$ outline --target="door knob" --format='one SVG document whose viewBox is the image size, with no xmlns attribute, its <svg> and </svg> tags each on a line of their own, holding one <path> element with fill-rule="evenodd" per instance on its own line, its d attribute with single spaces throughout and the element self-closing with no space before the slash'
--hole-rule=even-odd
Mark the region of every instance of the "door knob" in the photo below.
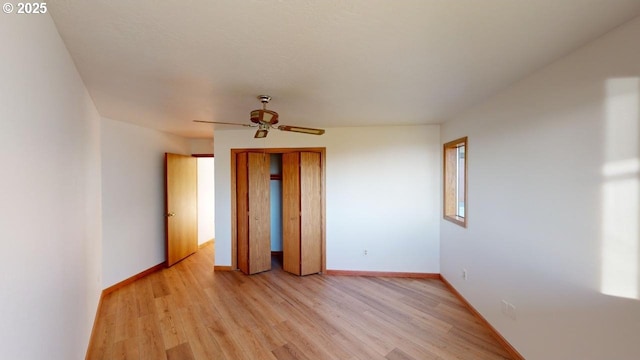
<svg viewBox="0 0 640 360">
<path fill-rule="evenodd" d="M 175 216 L 175 213 L 169 212 L 171 213 L 166 214 L 167 217 L 171 217 Z"/>
</svg>

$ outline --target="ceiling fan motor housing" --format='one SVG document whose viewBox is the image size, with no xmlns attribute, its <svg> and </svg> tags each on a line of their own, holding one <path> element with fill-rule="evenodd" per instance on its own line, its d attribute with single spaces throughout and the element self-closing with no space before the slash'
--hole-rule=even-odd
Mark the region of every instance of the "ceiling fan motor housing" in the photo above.
<svg viewBox="0 0 640 360">
<path fill-rule="evenodd" d="M 256 110 L 251 111 L 250 121 L 257 124 L 266 123 L 273 125 L 278 123 L 278 113 L 274 111 L 264 109 Z"/>
</svg>

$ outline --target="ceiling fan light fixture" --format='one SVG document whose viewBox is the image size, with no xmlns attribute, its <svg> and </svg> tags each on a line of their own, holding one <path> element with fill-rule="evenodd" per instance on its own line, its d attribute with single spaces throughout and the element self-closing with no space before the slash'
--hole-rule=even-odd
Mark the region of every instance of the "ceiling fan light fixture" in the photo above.
<svg viewBox="0 0 640 360">
<path fill-rule="evenodd" d="M 265 138 L 268 134 L 268 130 L 264 129 L 258 129 L 255 134 L 254 137 L 255 138 Z"/>
</svg>

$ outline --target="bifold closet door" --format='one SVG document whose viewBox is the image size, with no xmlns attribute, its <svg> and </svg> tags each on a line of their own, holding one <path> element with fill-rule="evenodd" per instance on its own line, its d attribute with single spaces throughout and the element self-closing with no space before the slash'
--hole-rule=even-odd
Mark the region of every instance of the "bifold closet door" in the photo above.
<svg viewBox="0 0 640 360">
<path fill-rule="evenodd" d="M 238 269 L 247 274 L 253 274 L 266 271 L 271 269 L 270 218 L 270 156 L 264 153 L 244 152 L 236 155 L 237 197 L 237 236 L 238 242 L 237 257 Z"/>
<path fill-rule="evenodd" d="M 301 275 L 300 260 L 300 211 L 300 171 L 299 167 L 300 153 L 286 153 L 282 154 L 282 189 L 283 249 L 283 270 L 297 275 Z"/>
<path fill-rule="evenodd" d="M 321 204 L 321 172 L 320 153 L 310 152 L 301 152 L 300 155 L 301 219 L 301 275 L 306 275 L 321 272 L 322 248 Z"/>
<path fill-rule="evenodd" d="M 322 207 L 321 200 L 321 158 L 320 153 L 312 152 L 296 152 L 282 154 L 283 210 L 283 266 L 284 270 L 299 275 L 305 275 L 317 273 L 322 271 L 322 238 L 321 211 Z"/>
</svg>

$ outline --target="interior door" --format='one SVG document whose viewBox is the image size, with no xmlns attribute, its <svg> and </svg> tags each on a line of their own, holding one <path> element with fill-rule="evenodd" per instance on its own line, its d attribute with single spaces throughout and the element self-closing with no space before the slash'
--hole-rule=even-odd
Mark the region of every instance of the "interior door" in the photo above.
<svg viewBox="0 0 640 360">
<path fill-rule="evenodd" d="M 238 266 L 240 270 L 247 274 L 253 274 L 266 271 L 271 269 L 270 209 L 270 154 L 254 152 L 237 153 L 237 184 L 236 189 L 237 203 L 237 212 Z"/>
<path fill-rule="evenodd" d="M 166 199 L 165 203 L 166 249 L 166 266 L 171 266 L 190 255 L 198 251 L 197 228 L 197 159 L 189 156 L 165 153 L 165 193 Z"/>
<path fill-rule="evenodd" d="M 322 271 L 322 223 L 321 154 L 316 152 L 295 152 L 282 154 L 282 165 L 283 199 L 282 203 L 283 219 L 283 270 L 298 275 L 305 275 L 317 273 Z"/>
</svg>

